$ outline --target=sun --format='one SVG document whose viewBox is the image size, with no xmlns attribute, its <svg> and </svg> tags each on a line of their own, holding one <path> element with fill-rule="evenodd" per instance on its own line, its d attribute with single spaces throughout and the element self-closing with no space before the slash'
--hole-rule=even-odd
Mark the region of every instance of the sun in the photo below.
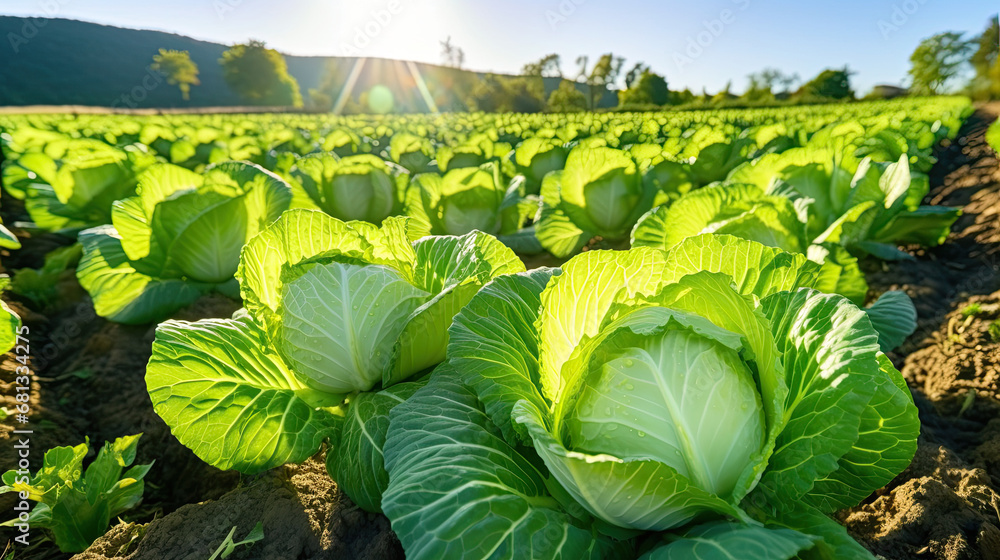
<svg viewBox="0 0 1000 560">
<path fill-rule="evenodd" d="M 433 62 L 439 57 L 439 42 L 447 35 L 448 11 L 443 0 L 361 0 L 354 2 L 345 2 L 332 6 L 327 5 L 322 10 L 331 21 L 330 34 L 316 39 L 328 45 L 333 41 L 334 55 L 345 56 L 387 58 Z"/>
</svg>

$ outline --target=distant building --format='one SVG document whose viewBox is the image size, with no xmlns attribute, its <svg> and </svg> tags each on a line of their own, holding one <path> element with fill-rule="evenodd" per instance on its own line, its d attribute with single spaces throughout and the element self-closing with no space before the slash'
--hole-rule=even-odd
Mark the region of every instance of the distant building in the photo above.
<svg viewBox="0 0 1000 560">
<path fill-rule="evenodd" d="M 909 93 L 908 89 L 893 85 L 883 84 L 874 86 L 872 90 L 866 95 L 866 99 L 891 99 L 904 96 Z"/>
</svg>

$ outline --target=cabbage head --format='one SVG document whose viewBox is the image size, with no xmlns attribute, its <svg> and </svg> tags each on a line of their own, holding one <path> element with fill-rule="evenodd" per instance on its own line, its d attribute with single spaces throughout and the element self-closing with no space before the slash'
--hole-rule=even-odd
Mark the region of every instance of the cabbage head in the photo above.
<svg viewBox="0 0 1000 560">
<path fill-rule="evenodd" d="M 354 502 L 370 512 L 380 510 L 381 494 L 388 482 L 381 455 L 391 409 L 414 393 L 425 381 L 426 373 L 444 359 L 453 317 L 493 276 L 525 270 L 517 256 L 491 236 L 478 231 L 462 236 L 428 237 L 407 218 L 387 218 L 380 228 L 366 222 L 343 222 L 316 210 L 292 209 L 251 240 L 243 250 L 237 274 L 245 307 L 229 320 L 167 321 L 159 325 L 145 379 L 153 407 L 179 441 L 210 465 L 251 474 L 310 457 L 328 440 L 327 467 L 333 478 Z"/>
<path fill-rule="evenodd" d="M 856 505 L 907 467 L 914 454 L 919 427 L 916 408 L 902 377 L 880 350 L 876 319 L 843 297 L 814 290 L 820 266 L 800 256 L 727 235 L 708 234 L 686 239 L 670 250 L 589 251 L 568 261 L 561 269 L 543 269 L 499 278 L 483 289 L 453 321 L 447 362 L 437 369 L 430 382 L 392 412 L 385 455 L 390 481 L 382 506 L 410 558 L 601 558 L 605 557 L 700 558 L 696 550 L 715 550 L 720 558 L 789 559 L 807 551 L 821 558 L 873 558 L 827 514 Z"/>
</svg>

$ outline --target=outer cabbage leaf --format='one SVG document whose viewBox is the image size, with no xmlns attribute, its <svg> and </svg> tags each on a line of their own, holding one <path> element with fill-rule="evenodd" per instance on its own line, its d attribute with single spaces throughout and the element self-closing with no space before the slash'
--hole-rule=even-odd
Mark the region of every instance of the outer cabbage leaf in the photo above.
<svg viewBox="0 0 1000 560">
<path fill-rule="evenodd" d="M 806 503 L 831 512 L 838 500 L 853 505 L 890 480 L 893 467 L 907 464 L 915 451 L 915 436 L 919 428 L 909 394 L 896 394 L 900 387 L 879 356 L 878 335 L 864 312 L 840 297 L 805 289 L 768 296 L 762 303 L 783 356 L 789 390 L 785 412 L 788 422 L 781 434 L 774 454 L 751 503 L 781 510 L 797 503 Z M 883 422 L 893 425 L 882 438 L 873 426 Z"/>
<path fill-rule="evenodd" d="M 616 545 L 611 539 L 599 535 L 583 521 L 574 518 L 561 510 L 560 504 L 548 491 L 544 475 L 531 459 L 506 442 L 490 420 L 474 392 L 440 369 L 429 384 L 390 412 L 391 428 L 385 444 L 385 461 L 389 476 L 389 484 L 382 501 L 382 506 L 410 559 L 556 559 L 605 558 Z"/>
<path fill-rule="evenodd" d="M 383 451 L 389 427 L 390 410 L 412 396 L 426 381 L 397 384 L 377 392 L 363 392 L 352 398 L 345 416 L 345 420 L 338 443 L 327 454 L 327 469 L 339 486 L 352 500 L 366 511 L 381 512 L 381 500 L 390 480 L 385 468 Z"/>
<path fill-rule="evenodd" d="M 679 535 L 670 537 L 670 541 L 641 556 L 639 560 L 731 560 L 735 558 L 750 560 L 790 560 L 798 557 L 799 553 L 816 547 L 820 537 L 806 534 L 786 528 L 766 527 L 722 521 L 696 526 Z"/>
<path fill-rule="evenodd" d="M 301 462 L 318 451 L 323 440 L 336 434 L 343 420 L 329 409 L 321 409 L 310 403 L 310 391 L 296 379 L 266 342 L 264 334 L 251 321 L 207 319 L 194 323 L 168 321 L 159 325 L 146 375 L 146 382 L 155 411 L 171 428 L 171 432 L 205 462 L 222 469 L 236 469 L 245 473 L 259 472 L 291 462 Z"/>
<path fill-rule="evenodd" d="M 81 232 L 79 238 L 84 251 L 77 269 L 77 277 L 82 287 L 91 294 L 97 314 L 116 322 L 128 324 L 144 324 L 159 321 L 185 306 L 192 304 L 200 297 L 216 287 L 211 284 L 191 282 L 180 279 L 159 279 L 137 271 L 127 257 L 122 247 L 121 238 L 112 226 L 101 226 Z"/>
</svg>

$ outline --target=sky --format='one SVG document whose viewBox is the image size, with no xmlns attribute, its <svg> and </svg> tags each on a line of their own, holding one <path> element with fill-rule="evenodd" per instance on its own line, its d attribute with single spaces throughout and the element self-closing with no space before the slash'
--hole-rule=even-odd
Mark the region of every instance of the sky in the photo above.
<svg viewBox="0 0 1000 560">
<path fill-rule="evenodd" d="M 356 55 L 441 63 L 441 42 L 450 37 L 451 43 L 465 51 L 465 68 L 515 74 L 524 64 L 554 52 L 561 56 L 563 73 L 571 77 L 578 73 L 577 57 L 586 55 L 592 64 L 602 53 L 611 52 L 626 58 L 625 69 L 640 61 L 666 77 L 671 89 L 720 90 L 731 80 L 734 93 L 745 89 L 748 74 L 769 66 L 809 79 L 825 68 L 850 66 L 854 88 L 862 95 L 878 83 L 905 85 L 909 56 L 922 38 L 944 31 L 965 32 L 967 37 L 980 33 L 999 7 L 990 0 L 843 0 L 821 2 L 796 0 L 706 0 L 697 2 L 620 0 L 387 0 L 173 0 L 167 3 L 126 0 L 0 0 L 0 15 L 61 17 L 133 28 L 159 30 L 229 44 L 255 37 L 284 53 L 298 55 Z"/>
</svg>

